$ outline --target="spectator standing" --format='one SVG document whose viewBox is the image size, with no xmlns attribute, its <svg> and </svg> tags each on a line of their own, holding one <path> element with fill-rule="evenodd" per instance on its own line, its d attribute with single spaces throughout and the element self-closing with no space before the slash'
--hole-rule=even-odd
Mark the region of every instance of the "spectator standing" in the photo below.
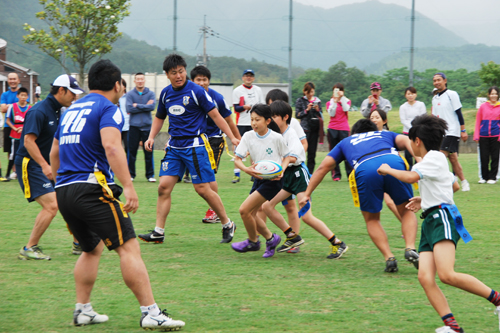
<svg viewBox="0 0 500 333">
<path fill-rule="evenodd" d="M 344 87 L 341 83 L 337 83 L 332 87 L 333 93 L 332 98 L 326 104 L 326 108 L 330 116 L 330 120 L 328 126 L 327 135 L 329 143 L 329 150 L 331 151 L 340 141 L 349 136 L 350 129 L 348 121 L 348 112 L 351 106 L 351 102 L 345 95 Z M 340 181 L 342 176 L 338 163 L 332 171 L 332 179 L 335 181 Z M 352 171 L 351 165 L 346 161 L 344 161 L 345 169 L 348 177 Z"/>
<path fill-rule="evenodd" d="M 424 103 L 416 100 L 417 96 L 417 90 L 413 87 L 409 87 L 405 89 L 405 97 L 408 101 L 401 105 L 399 110 L 401 123 L 403 124 L 403 134 L 408 135 L 412 120 L 416 117 L 420 115 L 426 114 L 426 109 Z M 408 151 L 405 151 L 405 159 L 407 160 L 410 170 L 413 165 L 413 159 L 411 155 Z"/>
<path fill-rule="evenodd" d="M 135 86 L 127 95 L 127 100 L 126 107 L 127 111 L 130 115 L 130 122 L 128 138 L 128 164 L 132 180 L 136 177 L 136 170 L 135 166 L 139 142 L 144 142 L 148 139 L 151 128 L 152 120 L 151 113 L 155 108 L 155 93 L 145 86 L 145 75 L 139 72 L 135 74 L 134 80 Z M 143 149 L 146 167 L 146 177 L 149 182 L 156 182 L 154 175 L 154 163 L 153 152 L 145 149 L 143 144 Z"/>
<path fill-rule="evenodd" d="M 324 139 L 323 118 L 321 105 L 321 101 L 318 97 L 314 96 L 315 92 L 315 84 L 312 82 L 306 82 L 303 89 L 304 96 L 297 99 L 295 104 L 296 112 L 296 118 L 301 120 L 301 125 L 306 135 L 308 144 L 307 155 L 307 166 L 311 174 L 313 173 L 315 166 L 315 159 L 318 142 L 322 144 Z"/>
<path fill-rule="evenodd" d="M 462 191 L 470 191 L 470 186 L 464 175 L 462 167 L 458 160 L 459 140 L 467 141 L 468 137 L 463 116 L 461 111 L 462 105 L 458 93 L 447 88 L 447 79 L 444 73 L 439 72 L 434 75 L 433 80 L 433 84 L 437 91 L 432 100 L 432 115 L 443 119 L 447 122 L 448 126 L 445 137 L 442 142 L 441 146 L 441 150 L 449 160 L 455 174 L 461 181 Z"/>
<path fill-rule="evenodd" d="M 368 118 L 372 110 L 378 109 L 385 112 L 389 112 L 392 108 L 390 101 L 382 97 L 381 98 L 382 90 L 382 85 L 378 82 L 373 82 L 370 86 L 371 94 L 368 98 L 363 101 L 361 105 L 361 111 L 363 116 Z"/>
<path fill-rule="evenodd" d="M 498 87 L 493 86 L 488 89 L 488 101 L 482 104 L 477 112 L 476 119 L 475 130 L 473 140 L 479 143 L 480 166 L 480 172 L 481 174 L 479 182 L 481 184 L 487 183 L 490 184 L 496 184 L 499 161 L 500 141 L 500 105 L 499 98 L 500 92 Z"/>
<path fill-rule="evenodd" d="M 36 103 L 40 100 L 41 94 L 41 87 L 39 83 L 38 82 L 35 90 L 35 103 Z"/>
<path fill-rule="evenodd" d="M 122 77 L 121 82 L 122 84 L 124 89 L 124 93 L 122 97 L 119 98 L 119 107 L 122 113 L 124 122 L 121 134 L 121 138 L 124 149 L 128 157 L 128 136 L 130 124 L 130 115 L 127 111 L 127 107 L 126 103 L 127 99 L 127 94 L 126 90 L 127 84 L 126 82 Z"/>
<path fill-rule="evenodd" d="M 242 78 L 243 84 L 235 88 L 233 92 L 233 104 L 236 115 L 236 123 L 241 137 L 247 132 L 252 130 L 250 119 L 250 111 L 253 106 L 265 102 L 261 88 L 253 84 L 255 77 L 255 72 L 251 69 L 244 70 Z M 234 175 L 232 182 L 236 183 L 240 181 L 240 169 L 235 166 Z"/>
</svg>

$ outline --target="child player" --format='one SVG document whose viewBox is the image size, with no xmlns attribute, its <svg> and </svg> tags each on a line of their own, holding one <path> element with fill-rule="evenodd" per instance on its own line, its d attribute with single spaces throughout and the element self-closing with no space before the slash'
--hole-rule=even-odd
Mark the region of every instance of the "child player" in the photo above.
<svg viewBox="0 0 500 333">
<path fill-rule="evenodd" d="M 276 205 L 285 200 L 292 194 L 297 195 L 298 199 L 301 200 L 309 182 L 309 173 L 302 164 L 306 159 L 305 151 L 299 140 L 298 136 L 294 130 L 289 126 L 292 115 L 292 109 L 288 103 L 279 100 L 269 104 L 273 115 L 273 119 L 280 128 L 281 132 L 290 151 L 290 156 L 296 158 L 295 162 L 290 163 L 284 174 L 284 182 L 283 189 L 271 200 L 264 203 L 263 208 L 267 216 L 285 233 L 287 240 L 284 245 L 279 248 L 277 252 L 283 252 L 288 251 L 291 247 L 303 245 L 304 241 L 292 229 L 286 222 L 283 217 L 275 208 Z M 338 239 L 332 231 L 320 220 L 313 216 L 311 209 L 309 208 L 302 217 L 305 223 L 309 225 L 325 237 L 331 244 L 332 249 L 331 254 L 326 257 L 330 259 L 339 259 L 348 249 L 347 245 Z M 298 238 L 303 242 L 295 241 Z"/>
<path fill-rule="evenodd" d="M 412 126 L 409 132 L 409 136 L 414 154 L 423 158 L 421 162 L 414 165 L 411 171 L 394 170 L 388 164 L 382 164 L 377 171 L 382 175 L 390 175 L 406 183 L 414 183 L 418 180 L 421 196 L 412 198 L 407 207 L 414 211 L 423 210 L 422 217 L 421 237 L 419 249 L 420 255 L 420 262 L 418 278 L 431 304 L 442 318 L 445 325 L 435 331 L 441 333 L 447 333 L 464 332 L 455 319 L 444 295 L 436 283 L 435 278 L 436 272 L 442 282 L 485 298 L 496 306 L 496 313 L 500 312 L 500 293 L 493 290 L 471 275 L 454 272 L 456 246 L 461 234 L 468 238 L 467 241 L 471 239 L 465 230 L 459 234 L 457 230 L 463 228 L 460 214 L 453 201 L 453 192 L 458 190 L 459 186 L 449 169 L 446 156 L 439 151 L 442 141 L 447 129 L 447 124 L 443 119 L 427 115 L 423 115 L 415 118 L 412 122 Z"/>
<path fill-rule="evenodd" d="M 213 100 L 219 112 L 229 126 L 233 134 L 237 139 L 241 139 L 239 131 L 231 117 L 232 113 L 229 106 L 222 95 L 209 87 L 211 76 L 210 70 L 204 66 L 197 66 L 190 71 L 191 80 L 205 89 Z M 214 155 L 215 161 L 215 166 L 214 173 L 216 174 L 218 169 L 221 157 L 224 151 L 225 141 L 221 130 L 209 116 L 207 122 L 206 134 Z M 203 223 L 220 223 L 221 221 L 213 209 L 209 207 L 204 218 L 202 220 Z M 209 183 L 212 190 L 217 193 L 218 191 L 218 186 L 216 181 L 214 181 Z"/>
</svg>

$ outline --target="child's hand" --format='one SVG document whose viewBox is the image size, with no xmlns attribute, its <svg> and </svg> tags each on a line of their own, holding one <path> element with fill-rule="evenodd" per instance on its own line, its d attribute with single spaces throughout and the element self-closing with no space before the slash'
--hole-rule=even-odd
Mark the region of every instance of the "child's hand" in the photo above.
<svg viewBox="0 0 500 333">
<path fill-rule="evenodd" d="M 20 128 L 16 128 L 16 132 L 18 133 L 22 133 L 22 127 L 18 127 Z"/>
<path fill-rule="evenodd" d="M 299 207 L 301 208 L 305 206 L 310 199 L 310 196 L 304 196 L 299 202 Z"/>
<path fill-rule="evenodd" d="M 283 177 L 283 173 L 284 175 L 283 171 L 280 175 L 275 177 L 276 178 L 270 179 L 273 181 L 278 181 L 282 179 Z"/>
<path fill-rule="evenodd" d="M 377 171 L 378 173 L 379 174 L 384 176 L 388 174 L 388 172 L 392 169 L 388 164 L 384 163 L 379 167 Z"/>
<path fill-rule="evenodd" d="M 255 170 L 255 165 L 256 167 L 257 163 L 253 163 L 250 167 L 245 168 L 244 171 L 251 176 L 258 179 L 264 179 L 260 176 L 262 175 Z"/>
<path fill-rule="evenodd" d="M 421 198 L 420 196 L 416 196 L 409 199 L 409 203 L 404 207 L 407 208 L 407 209 L 413 211 L 411 212 L 416 212 L 421 209 Z"/>
</svg>

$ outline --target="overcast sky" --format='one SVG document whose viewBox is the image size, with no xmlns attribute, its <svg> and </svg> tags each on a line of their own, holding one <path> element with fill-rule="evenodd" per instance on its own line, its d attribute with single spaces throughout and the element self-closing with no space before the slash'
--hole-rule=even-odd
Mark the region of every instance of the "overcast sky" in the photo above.
<svg viewBox="0 0 500 333">
<path fill-rule="evenodd" d="M 415 0 L 415 10 L 430 18 L 474 44 L 481 43 L 488 45 L 500 45 L 500 0 Z M 367 0 L 293 0 L 294 2 L 326 8 L 333 8 L 339 6 L 348 4 L 366 2 Z M 379 0 L 378 2 L 396 4 L 411 9 L 412 0 Z M 369 0 L 367 1 L 377 1 L 377 0 Z"/>
</svg>

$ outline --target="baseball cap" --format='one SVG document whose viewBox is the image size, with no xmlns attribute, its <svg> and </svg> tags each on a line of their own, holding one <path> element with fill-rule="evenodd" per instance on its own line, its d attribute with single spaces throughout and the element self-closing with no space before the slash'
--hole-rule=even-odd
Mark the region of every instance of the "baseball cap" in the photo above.
<svg viewBox="0 0 500 333">
<path fill-rule="evenodd" d="M 243 75 L 250 74 L 255 75 L 254 71 L 251 69 L 246 69 L 245 71 L 244 69 Z"/>
<path fill-rule="evenodd" d="M 444 79 L 446 79 L 446 75 L 444 73 L 440 72 L 437 73 L 433 75 L 435 76 L 438 75 L 442 77 Z"/>
<path fill-rule="evenodd" d="M 84 90 L 79 87 L 78 83 L 75 78 L 69 75 L 65 74 L 61 75 L 55 79 L 55 81 L 50 85 L 55 86 L 64 87 L 69 89 L 69 90 L 75 94 L 80 94 L 84 93 Z"/>
<path fill-rule="evenodd" d="M 381 84 L 378 82 L 373 82 L 370 86 L 370 90 L 376 89 L 381 90 L 382 88 Z"/>
</svg>

